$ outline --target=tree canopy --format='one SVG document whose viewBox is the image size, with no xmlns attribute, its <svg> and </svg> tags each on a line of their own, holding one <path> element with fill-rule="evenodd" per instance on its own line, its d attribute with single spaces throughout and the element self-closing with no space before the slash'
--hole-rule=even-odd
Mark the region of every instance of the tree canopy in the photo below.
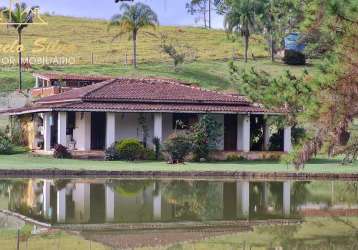
<svg viewBox="0 0 358 250">
<path fill-rule="evenodd" d="M 306 137 L 295 149 L 291 156 L 291 161 L 298 167 L 303 166 L 305 162 L 323 149 L 331 155 L 337 152 L 337 148 L 342 146 L 342 138 L 346 136 L 353 119 L 358 113 L 358 26 L 357 3 L 352 0 L 341 1 L 337 0 L 309 0 L 307 1 L 295 1 L 295 4 L 302 7 L 296 26 L 303 35 L 301 41 L 310 44 L 314 44 L 318 50 L 321 44 L 325 47 L 324 51 L 321 55 L 321 63 L 319 67 L 319 72 L 313 75 L 304 72 L 300 77 L 288 72 L 279 77 L 273 77 L 268 73 L 256 69 L 244 70 L 233 64 L 231 65 L 232 75 L 242 94 L 246 94 L 254 101 L 262 103 L 267 108 L 284 108 L 288 113 L 286 124 L 305 127 L 307 131 Z M 327 47 L 327 38 L 330 42 Z"/>
</svg>

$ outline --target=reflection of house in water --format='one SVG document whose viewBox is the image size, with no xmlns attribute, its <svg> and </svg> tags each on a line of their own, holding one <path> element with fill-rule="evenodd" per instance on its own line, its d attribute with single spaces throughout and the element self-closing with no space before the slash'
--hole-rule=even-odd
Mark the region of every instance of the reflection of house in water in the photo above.
<svg viewBox="0 0 358 250">
<path fill-rule="evenodd" d="M 73 181 L 56 186 L 53 180 L 44 180 L 43 191 L 43 214 L 46 219 L 60 223 L 96 223 L 145 222 L 191 220 L 218 220 L 223 219 L 227 220 L 251 218 L 269 217 L 278 218 L 290 215 L 290 196 L 291 182 L 251 182 L 246 181 L 228 182 L 212 182 L 210 188 L 203 189 L 203 193 L 215 192 L 215 200 L 208 201 L 207 197 L 201 199 L 194 195 L 196 187 L 191 187 L 192 193 L 175 193 L 174 197 L 168 194 L 171 190 L 170 182 L 132 181 L 119 180 L 106 182 L 93 181 L 89 182 Z"/>
</svg>

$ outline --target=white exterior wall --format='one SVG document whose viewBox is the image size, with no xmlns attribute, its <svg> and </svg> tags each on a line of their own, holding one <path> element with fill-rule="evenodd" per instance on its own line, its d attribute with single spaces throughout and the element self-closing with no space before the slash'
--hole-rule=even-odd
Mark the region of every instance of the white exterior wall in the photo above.
<svg viewBox="0 0 358 250">
<path fill-rule="evenodd" d="M 116 113 L 116 124 L 115 128 L 116 131 L 115 135 L 116 141 L 119 141 L 126 138 L 136 138 L 140 140 L 141 142 L 143 139 L 143 135 L 141 126 L 138 121 L 139 115 L 139 113 Z M 146 119 L 146 124 L 148 128 L 148 132 L 147 141 L 148 145 L 152 145 L 152 141 L 154 136 L 154 114 L 152 113 L 145 113 L 143 114 Z"/>
<path fill-rule="evenodd" d="M 43 127 L 44 145 L 44 150 L 46 151 L 50 151 L 51 149 L 51 130 L 52 114 L 50 113 L 44 113 L 43 116 Z"/>
<path fill-rule="evenodd" d="M 59 112 L 58 115 L 58 128 L 57 143 L 62 145 L 66 147 L 67 147 L 67 140 L 66 136 L 67 124 L 67 113 L 65 112 Z"/>
<path fill-rule="evenodd" d="M 237 127 L 238 125 L 237 132 L 237 150 L 245 152 L 249 152 L 250 150 L 250 116 L 246 115 L 238 115 L 238 120 Z"/>
<path fill-rule="evenodd" d="M 160 139 L 160 142 L 163 142 L 163 114 L 161 113 L 155 113 L 154 116 L 154 137 L 156 137 Z"/>
<path fill-rule="evenodd" d="M 76 119 L 75 124 L 76 122 L 76 127 L 74 130 L 73 135 L 74 139 L 76 142 L 76 149 L 81 150 L 90 150 L 91 146 L 91 113 L 89 112 L 76 112 Z"/>
<path fill-rule="evenodd" d="M 106 113 L 106 148 L 109 148 L 116 140 L 116 117 L 115 113 Z"/>
<path fill-rule="evenodd" d="M 141 126 L 138 121 L 139 113 L 115 113 L 115 140 L 119 141 L 126 138 L 136 138 L 141 141 L 143 138 L 142 130 Z M 161 115 L 153 113 L 143 113 L 146 119 L 148 130 L 148 134 L 147 141 L 148 145 L 152 145 L 152 141 L 156 133 L 162 134 L 162 143 L 174 132 L 173 125 L 173 113 L 161 113 Z M 215 119 L 224 126 L 224 114 L 214 114 Z M 224 136 L 223 134 L 219 140 L 218 149 L 220 150 L 224 150 Z M 158 126 L 155 132 L 155 125 L 156 121 Z M 162 127 L 159 126 L 160 120 L 160 116 Z M 157 115 L 157 120 L 154 119 Z"/>
</svg>

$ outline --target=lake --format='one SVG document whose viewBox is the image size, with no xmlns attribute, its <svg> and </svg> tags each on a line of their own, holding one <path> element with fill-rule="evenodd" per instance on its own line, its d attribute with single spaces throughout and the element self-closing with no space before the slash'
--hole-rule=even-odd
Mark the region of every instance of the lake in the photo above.
<svg viewBox="0 0 358 250">
<path fill-rule="evenodd" d="M 0 209 L 11 211 L 13 217 L 26 216 L 26 220 L 38 228 L 43 226 L 65 231 L 77 232 L 82 238 L 96 242 L 108 247 L 125 248 L 156 247 L 186 249 L 270 249 L 337 249 L 358 249 L 358 182 L 330 181 L 275 181 L 231 180 L 224 181 L 206 180 L 100 179 L 2 179 L 0 183 Z"/>
</svg>

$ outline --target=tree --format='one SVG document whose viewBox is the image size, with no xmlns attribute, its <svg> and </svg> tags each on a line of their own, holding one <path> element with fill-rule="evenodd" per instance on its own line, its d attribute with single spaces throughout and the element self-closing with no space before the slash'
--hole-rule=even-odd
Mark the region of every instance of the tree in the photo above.
<svg viewBox="0 0 358 250">
<path fill-rule="evenodd" d="M 297 19 L 298 21 L 302 10 L 299 8 L 298 1 L 292 0 L 262 0 L 255 10 L 257 15 L 256 21 L 259 22 L 260 30 L 265 36 L 269 44 L 271 60 L 274 61 L 274 56 L 277 44 L 281 42 L 285 34 L 289 31 L 296 27 Z"/>
<path fill-rule="evenodd" d="M 265 73 L 252 72 L 247 74 L 236 68 L 233 72 L 240 79 L 237 83 L 244 85 L 239 88 L 246 88 L 245 93 L 249 94 L 252 99 L 271 109 L 284 108 L 288 111 L 289 124 L 299 124 L 307 128 L 307 135 L 298 147 L 291 153 L 290 160 L 297 168 L 303 167 L 305 162 L 313 157 L 323 149 L 331 156 L 337 151 L 337 146 L 342 146 L 342 138 L 346 137 L 354 117 L 358 116 L 358 36 L 358 17 L 356 3 L 352 0 L 348 0 L 343 3 L 337 0 L 308 0 L 302 13 L 305 15 L 300 23 L 301 31 L 304 35 L 305 42 L 317 42 L 316 38 L 322 34 L 329 35 L 332 39 L 333 45 L 327 48 L 318 71 L 313 75 L 306 75 L 299 78 L 290 73 L 286 76 L 272 77 Z"/>
<path fill-rule="evenodd" d="M 155 12 L 148 5 L 141 3 L 136 3 L 132 5 L 124 3 L 126 4 L 121 4 L 120 9 L 122 12 L 121 14 L 117 14 L 112 17 L 109 24 L 109 27 L 115 26 L 119 27 L 119 33 L 112 39 L 114 40 L 123 35 L 129 33 L 129 37 L 133 42 L 133 65 L 136 69 L 137 65 L 137 37 L 140 30 L 144 28 L 149 27 L 155 28 L 159 24 L 157 16 Z M 147 34 L 152 34 L 148 32 L 143 32 Z"/>
<path fill-rule="evenodd" d="M 22 33 L 24 29 L 29 25 L 27 24 L 33 23 L 35 16 L 34 10 L 38 8 L 39 7 L 32 7 L 28 9 L 26 4 L 24 3 L 16 3 L 14 9 L 5 8 L 1 8 L 1 11 L 4 17 L 9 25 L 17 30 L 18 40 L 18 53 L 19 75 L 19 89 L 21 92 L 22 86 Z"/>
<path fill-rule="evenodd" d="M 175 44 L 174 43 L 174 42 L 169 40 L 167 35 L 165 34 L 161 34 L 161 43 L 160 47 L 164 53 L 168 55 L 173 61 L 175 71 L 179 70 L 178 69 L 178 65 L 184 63 L 185 55 L 185 53 L 179 50 Z"/>
<path fill-rule="evenodd" d="M 211 152 L 217 149 L 217 145 L 223 133 L 222 123 L 221 125 L 212 115 L 204 114 L 206 115 L 201 116 L 198 122 L 191 128 L 192 132 L 191 134 L 193 142 L 194 148 L 193 147 L 194 160 L 199 161 L 202 159 L 208 160 Z"/>
<path fill-rule="evenodd" d="M 255 0 L 227 0 L 227 8 L 224 19 L 224 24 L 227 32 L 232 33 L 239 33 L 240 31 L 242 37 L 244 37 L 244 41 L 245 51 L 244 53 L 245 57 L 245 62 L 247 62 L 248 58 L 249 39 L 252 31 L 255 25 L 255 4 L 256 6 Z"/>
<path fill-rule="evenodd" d="M 191 0 L 186 4 L 186 8 L 189 14 L 190 13 L 192 15 L 199 14 L 197 15 L 201 16 L 204 22 L 204 27 L 207 28 L 211 29 L 211 22 L 212 4 L 212 0 Z"/>
</svg>

